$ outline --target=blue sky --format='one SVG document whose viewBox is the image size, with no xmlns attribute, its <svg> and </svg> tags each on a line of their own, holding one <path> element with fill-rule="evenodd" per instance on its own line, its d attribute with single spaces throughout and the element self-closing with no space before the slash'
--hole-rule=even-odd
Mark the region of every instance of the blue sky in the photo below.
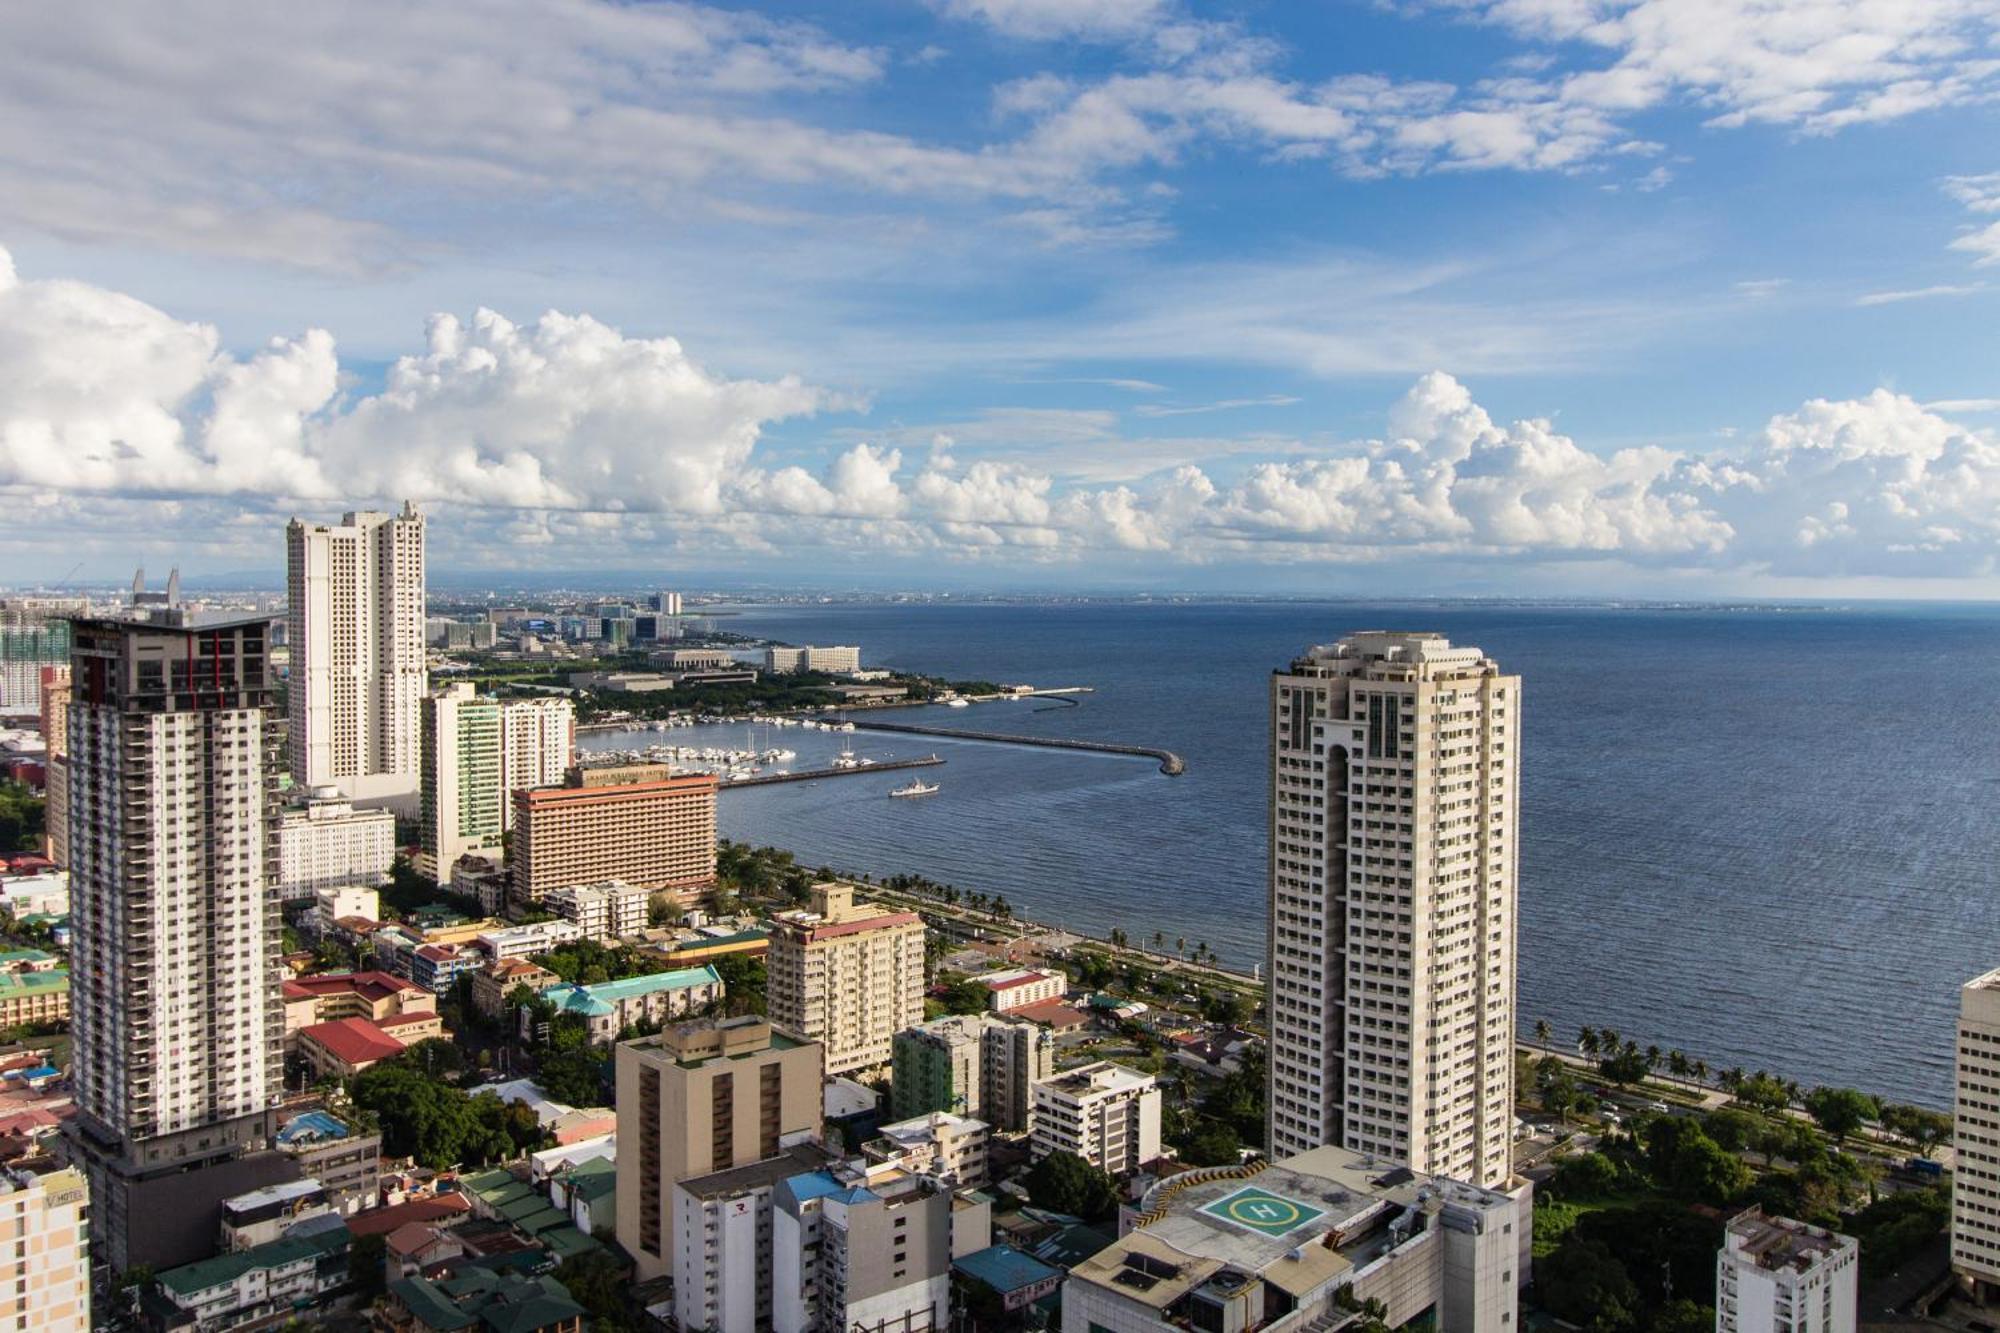
<svg viewBox="0 0 2000 1333">
<path fill-rule="evenodd" d="M 837 6 L 545 3 L 405 7 L 367 0 L 318 12 L 228 5 L 17 10 L 0 22 L 0 486 L 33 522 L 0 536 L 0 558 L 23 579 L 174 562 L 196 571 L 276 567 L 280 517 L 417 497 L 433 515 L 438 568 L 639 569 L 842 583 L 1446 592 L 1989 596 L 2000 590 L 2000 0 L 1417 0 L 1194 5 L 1176 0 L 886 0 Z"/>
</svg>

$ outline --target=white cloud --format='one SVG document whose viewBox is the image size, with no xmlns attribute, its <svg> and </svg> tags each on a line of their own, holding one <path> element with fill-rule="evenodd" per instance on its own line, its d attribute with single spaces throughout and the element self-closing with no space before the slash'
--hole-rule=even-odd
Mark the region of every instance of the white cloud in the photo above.
<svg viewBox="0 0 2000 1333">
<path fill-rule="evenodd" d="M 1902 303 L 1910 301 L 1967 295 L 1984 291 L 1987 287 L 1982 283 L 1968 284 L 1938 284 L 1916 289 L 1882 291 L 1864 294 L 1856 299 L 1855 304 L 1861 307 L 1870 307 Z"/>
<path fill-rule="evenodd" d="M 1164 0 L 934 0 L 938 9 L 950 17 L 983 23 L 995 30 L 1017 38 L 1043 40 L 1063 38 L 1124 39 L 1144 35 L 1165 19 L 1169 9 Z"/>
<path fill-rule="evenodd" d="M 33 514 L 45 541 L 78 532 L 87 549 L 106 549 L 120 524 L 145 548 L 178 529 L 197 550 L 250 548 L 287 503 L 328 508 L 413 497 L 461 514 L 485 542 L 563 552 L 727 549 L 797 556 L 821 547 L 868 554 L 1077 560 L 1092 552 L 1139 552 L 1198 562 L 1223 558 L 1362 561 L 1477 557 L 1526 563 L 1592 560 L 1639 566 L 1809 576 L 1992 576 L 2000 567 L 2000 439 L 1942 415 L 1990 409 L 1983 399 L 1925 406 L 1883 389 L 1853 400 L 1813 400 L 1710 453 L 1643 446 L 1598 453 L 1540 418 L 1499 423 L 1451 375 L 1427 373 L 1390 409 L 1383 438 L 1328 445 L 1292 441 L 1126 440 L 1113 413 L 1000 408 L 949 427 L 897 427 L 908 443 L 855 440 L 822 464 L 773 466 L 758 455 L 769 424 L 851 404 L 797 380 L 732 380 L 697 365 L 673 338 L 632 338 L 588 317 L 553 314 L 520 326 L 491 312 L 432 319 L 424 350 L 396 361 L 381 392 L 344 399 L 332 339 L 313 331 L 241 358 L 220 351 L 213 331 L 95 286 L 20 278 L 0 253 L 0 491 Z"/>
</svg>

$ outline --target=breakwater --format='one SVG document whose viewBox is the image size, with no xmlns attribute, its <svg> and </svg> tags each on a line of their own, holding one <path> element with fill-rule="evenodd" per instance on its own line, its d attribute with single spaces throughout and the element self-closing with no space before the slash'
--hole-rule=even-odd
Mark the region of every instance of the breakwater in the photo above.
<svg viewBox="0 0 2000 1333">
<path fill-rule="evenodd" d="M 857 729 L 1044 748 L 1062 749 L 1152 758 L 1157 761 L 1161 772 L 1169 776 L 1178 776 L 1186 771 L 1185 761 L 1177 753 L 1163 748 L 1065 738 L 963 730 L 915 724 L 877 722 L 856 717 L 849 719 Z"/>
<path fill-rule="evenodd" d="M 876 761 L 852 767 L 832 767 L 802 771 L 758 775 L 745 778 L 724 780 L 719 784 L 722 790 L 747 787 L 810 781 L 826 778 L 852 777 L 898 770 L 942 765 L 946 761 L 937 755 L 916 758 Z"/>
</svg>

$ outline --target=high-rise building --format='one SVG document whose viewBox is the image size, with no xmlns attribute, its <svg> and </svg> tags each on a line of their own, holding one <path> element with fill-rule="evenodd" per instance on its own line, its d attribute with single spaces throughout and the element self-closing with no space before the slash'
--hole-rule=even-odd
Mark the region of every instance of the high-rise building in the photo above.
<svg viewBox="0 0 2000 1333">
<path fill-rule="evenodd" d="M 0 1170 L 0 1233 L 14 1243 L 0 1247 L 0 1327 L 48 1333 L 85 1333 L 91 1327 L 87 1184 L 82 1174 L 71 1167 L 38 1172 L 24 1166 Z"/>
<path fill-rule="evenodd" d="M 514 791 L 513 893 L 520 903 L 538 903 L 552 888 L 617 880 L 651 892 L 673 891 L 684 903 L 694 901 L 713 886 L 716 868 L 716 778 L 710 774 L 674 773 L 664 765 L 636 765 L 610 768 L 571 769 L 563 786 Z"/>
<path fill-rule="evenodd" d="M 71 673 L 68 662 L 59 665 L 43 667 L 40 674 L 40 727 L 45 745 L 45 804 L 43 853 L 59 866 L 66 866 L 68 859 L 67 723 L 71 686 Z"/>
<path fill-rule="evenodd" d="M 285 901 L 310 899 L 321 889 L 353 885 L 377 885 L 390 874 L 396 854 L 394 814 L 384 809 L 357 809 L 332 786 L 313 789 L 305 801 L 282 810 L 278 833 L 279 893 Z"/>
<path fill-rule="evenodd" d="M 1951 1189 L 1951 1258 L 1954 1271 L 1973 1297 L 1987 1301 L 2000 1294 L 2000 968 L 1967 982 L 1961 989 L 1956 1051 L 1956 1094 L 1954 1112 L 1955 1167 Z"/>
<path fill-rule="evenodd" d="M 1108 1061 L 1100 1061 L 1074 1068 L 1034 1084 L 1036 1102 L 1032 1146 L 1035 1158 L 1065 1151 L 1115 1175 L 1134 1171 L 1161 1156 L 1161 1094 L 1154 1078 Z"/>
<path fill-rule="evenodd" d="M 185 1263 L 212 1248 L 218 1200 L 265 1183 L 270 1111 L 282 1094 L 281 920 L 275 900 L 280 728 L 267 654 L 267 620 L 180 626 L 80 618 L 73 625 L 73 695 L 69 716 L 75 1116 L 67 1127 L 90 1181 L 93 1254 L 114 1270 Z"/>
<path fill-rule="evenodd" d="M 766 669 L 774 673 L 791 674 L 810 671 L 838 674 L 860 671 L 860 648 L 856 646 L 808 646 L 774 647 L 766 650 Z"/>
<path fill-rule="evenodd" d="M 1031 1130 L 1034 1104 L 1033 1084 L 1053 1075 L 1053 1039 L 1048 1030 L 1027 1020 L 991 1014 L 945 1016 L 898 1032 L 893 1037 L 892 1109 L 899 1121 L 939 1111 L 975 1117 L 1004 1132 Z"/>
<path fill-rule="evenodd" d="M 1753 1208 L 1729 1220 L 1717 1258 L 1716 1333 L 1767 1333 L 1781 1329 L 1793 1333 L 1854 1333 L 1858 1326 L 1859 1244 L 1854 1238 Z"/>
<path fill-rule="evenodd" d="M 662 590 L 650 596 L 649 603 L 652 608 L 663 615 L 676 617 L 682 615 L 682 595 L 677 592 Z"/>
<path fill-rule="evenodd" d="M 454 865 L 465 855 L 499 857 L 514 814 L 513 792 L 561 783 L 573 749 L 574 707 L 569 699 L 500 700 L 479 696 L 471 684 L 457 681 L 424 696 L 422 712 L 420 872 L 441 882 L 448 880 Z"/>
<path fill-rule="evenodd" d="M 24 599 L 0 603 L 0 713 L 23 714 L 39 709 L 43 668 L 67 662 L 70 649 L 69 622 L 38 601 Z"/>
<path fill-rule="evenodd" d="M 760 1018 L 694 1021 L 616 1046 L 615 1061 L 618 1155 L 617 1240 L 635 1259 L 641 1281 L 674 1271 L 675 1256 L 675 1187 L 680 1182 L 778 1158 L 791 1148 L 820 1139 L 822 1122 L 821 1047 L 776 1029 Z"/>
<path fill-rule="evenodd" d="M 447 880 L 461 855 L 498 855 L 503 844 L 504 766 L 503 731 L 498 700 L 479 696 L 471 683 L 454 682 L 424 696 L 421 711 L 420 802 L 420 847 L 417 870 L 435 880 Z"/>
<path fill-rule="evenodd" d="M 1309 651 L 1273 677 L 1269 878 L 1269 1145 L 1275 1159 L 1330 1144 L 1406 1163 L 1418 1171 L 1493 1188 L 1509 1179 L 1513 1092 L 1520 682 L 1478 651 L 1430 633 L 1366 632 Z"/>
<path fill-rule="evenodd" d="M 778 1190 L 772 1217 L 772 1311 L 768 1326 L 776 1333 L 813 1333 L 817 1330 L 880 1330 L 884 1333 L 933 1333 L 948 1327 L 954 1195 L 936 1180 L 893 1165 L 870 1169 L 845 1166 L 792 1176 Z"/>
<path fill-rule="evenodd" d="M 823 883 L 812 886 L 810 910 L 781 913 L 774 919 L 767 961 L 768 1004 L 773 1022 L 824 1044 L 827 1074 L 834 1075 L 890 1064 L 895 1034 L 922 1021 L 925 974 L 923 921 L 916 913 L 854 903 L 850 884 Z"/>
<path fill-rule="evenodd" d="M 310 524 L 294 518 L 288 528 L 290 766 L 295 781 L 306 788 L 332 784 L 357 801 L 415 809 L 420 767 L 420 706 L 426 688 L 424 519 L 408 502 L 398 516 L 372 512 L 347 513 L 339 525 Z"/>
</svg>

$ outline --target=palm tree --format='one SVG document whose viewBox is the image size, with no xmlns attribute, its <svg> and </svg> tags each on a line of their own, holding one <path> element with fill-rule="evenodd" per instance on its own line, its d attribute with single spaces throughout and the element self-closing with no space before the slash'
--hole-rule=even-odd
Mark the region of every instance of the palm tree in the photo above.
<svg viewBox="0 0 2000 1333">
<path fill-rule="evenodd" d="M 1620 1036 L 1615 1029 L 1606 1027 L 1599 1030 L 1599 1049 L 1614 1054 L 1620 1049 Z"/>
<path fill-rule="evenodd" d="M 1699 1081 L 1707 1083 L 1711 1070 L 1704 1059 L 1696 1059 L 1693 1064 L 1693 1075 Z"/>
<path fill-rule="evenodd" d="M 1550 1023 L 1545 1019 L 1538 1019 L 1534 1026 L 1534 1032 L 1537 1043 L 1542 1046 L 1548 1046 L 1552 1035 L 1552 1029 Z"/>
<path fill-rule="evenodd" d="M 1663 1059 L 1661 1048 L 1656 1045 L 1650 1045 L 1646 1051 L 1647 1066 L 1649 1070 L 1656 1070 Z"/>
<path fill-rule="evenodd" d="M 1159 950 L 1163 947 L 1164 939 L 1163 931 L 1156 931 L 1152 938 L 1153 945 L 1155 950 Z"/>
<path fill-rule="evenodd" d="M 1679 1077 L 1686 1077 L 1690 1069 L 1690 1063 L 1685 1053 L 1677 1048 L 1669 1052 L 1667 1058 L 1668 1067 L 1673 1074 Z"/>
<path fill-rule="evenodd" d="M 1588 1026 L 1580 1027 L 1577 1042 L 1579 1051 L 1587 1055 L 1594 1055 L 1599 1048 L 1599 1038 L 1596 1030 Z"/>
<path fill-rule="evenodd" d="M 1176 945 L 1176 949 L 1178 953 L 1185 954 L 1187 946 L 1186 938 L 1182 936 L 1177 938 Z"/>
</svg>

